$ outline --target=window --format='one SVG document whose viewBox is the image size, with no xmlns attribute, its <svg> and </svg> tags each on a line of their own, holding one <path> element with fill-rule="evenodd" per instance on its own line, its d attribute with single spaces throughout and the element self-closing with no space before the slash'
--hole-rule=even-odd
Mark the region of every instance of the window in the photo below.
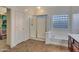
<svg viewBox="0 0 79 59">
<path fill-rule="evenodd" d="M 67 15 L 56 15 L 52 16 L 52 26 L 55 28 L 68 28 L 68 22 L 69 16 Z"/>
</svg>

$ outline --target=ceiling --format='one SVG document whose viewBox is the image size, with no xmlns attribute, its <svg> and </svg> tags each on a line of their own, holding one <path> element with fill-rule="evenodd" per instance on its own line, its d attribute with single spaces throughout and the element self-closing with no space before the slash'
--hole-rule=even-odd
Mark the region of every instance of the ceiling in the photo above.
<svg viewBox="0 0 79 59">
<path fill-rule="evenodd" d="M 46 11 L 51 13 L 54 14 L 59 14 L 57 13 L 61 14 L 60 13 L 64 14 L 68 13 L 72 11 L 74 13 L 79 13 L 79 6 L 40 6 L 41 8 L 46 10 Z M 12 9 L 17 10 L 23 12 L 25 12 L 27 9 L 29 11 L 33 9 L 35 9 L 39 6 L 8 6 L 6 7 Z"/>
<path fill-rule="evenodd" d="M 25 11 L 25 9 L 29 9 L 27 10 L 31 9 L 35 9 L 39 6 L 6 6 L 9 8 L 17 10 Z M 51 9 L 53 7 L 51 6 L 40 6 L 41 8 L 46 9 Z"/>
</svg>

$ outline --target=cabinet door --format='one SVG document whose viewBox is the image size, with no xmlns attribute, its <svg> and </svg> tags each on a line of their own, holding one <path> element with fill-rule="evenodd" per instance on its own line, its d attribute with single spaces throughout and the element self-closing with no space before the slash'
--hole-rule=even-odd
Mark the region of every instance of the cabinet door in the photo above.
<svg viewBox="0 0 79 59">
<path fill-rule="evenodd" d="M 75 52 L 79 52 L 79 50 L 73 43 L 73 51 Z"/>
</svg>

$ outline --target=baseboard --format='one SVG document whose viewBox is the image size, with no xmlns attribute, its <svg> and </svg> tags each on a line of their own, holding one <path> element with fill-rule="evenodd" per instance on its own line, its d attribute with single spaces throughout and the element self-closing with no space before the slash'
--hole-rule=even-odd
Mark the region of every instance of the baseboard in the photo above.
<svg viewBox="0 0 79 59">
<path fill-rule="evenodd" d="M 41 41 L 46 41 L 40 38 L 29 38 L 31 39 Z"/>
<path fill-rule="evenodd" d="M 51 44 L 63 46 L 68 47 L 68 44 L 57 42 L 45 42 L 45 44 Z"/>
</svg>

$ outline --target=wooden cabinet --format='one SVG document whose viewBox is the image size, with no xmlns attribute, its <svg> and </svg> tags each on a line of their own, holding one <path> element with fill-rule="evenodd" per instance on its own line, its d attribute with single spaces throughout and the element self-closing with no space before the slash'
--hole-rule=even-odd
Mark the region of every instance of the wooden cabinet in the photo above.
<svg viewBox="0 0 79 59">
<path fill-rule="evenodd" d="M 76 39 L 71 36 L 68 36 L 69 40 L 68 38 L 68 47 L 71 52 L 79 52 L 79 42 L 77 41 L 76 40 Z"/>
</svg>

